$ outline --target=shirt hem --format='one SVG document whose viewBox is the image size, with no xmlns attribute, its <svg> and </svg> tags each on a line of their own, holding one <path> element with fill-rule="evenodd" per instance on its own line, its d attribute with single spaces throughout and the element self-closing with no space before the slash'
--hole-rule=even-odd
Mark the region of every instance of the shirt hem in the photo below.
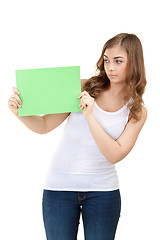
<svg viewBox="0 0 160 240">
<path fill-rule="evenodd" d="M 84 192 L 95 191 L 112 191 L 120 189 L 118 188 L 120 187 L 110 188 L 106 188 L 108 189 L 104 188 L 94 188 L 86 189 L 88 188 L 84 189 L 86 188 L 79 189 L 81 188 L 64 188 L 66 187 L 62 188 L 57 188 L 45 187 L 42 189 L 46 190 L 55 191 L 77 191 L 81 192 L 80 191 Z"/>
</svg>

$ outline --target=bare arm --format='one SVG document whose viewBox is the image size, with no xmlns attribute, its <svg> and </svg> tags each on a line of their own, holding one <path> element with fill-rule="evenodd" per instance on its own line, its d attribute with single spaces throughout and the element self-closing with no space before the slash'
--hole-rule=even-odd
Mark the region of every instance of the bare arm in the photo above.
<svg viewBox="0 0 160 240">
<path fill-rule="evenodd" d="M 27 127 L 31 130 L 35 132 L 40 134 L 44 134 L 49 132 L 53 130 L 57 127 L 68 117 L 70 113 L 69 112 L 65 113 L 52 114 L 48 114 L 43 116 L 22 116 L 18 116 L 18 107 L 21 107 L 21 101 L 18 95 L 20 94 L 18 90 L 14 87 L 13 88 L 13 93 L 14 93 L 10 99 L 8 101 L 8 105 L 10 109 L 21 122 Z M 81 83 L 81 89 L 86 80 L 82 78 Z"/>
<path fill-rule="evenodd" d="M 147 116 L 147 111 L 145 107 L 143 107 L 141 119 L 137 122 L 136 122 L 132 119 L 128 122 L 124 131 L 120 137 L 116 140 L 115 140 L 108 135 L 97 121 L 94 116 L 95 115 L 90 115 L 87 119 L 90 130 L 95 141 L 98 147 L 105 157 L 113 164 L 114 164 L 122 160 L 131 150 L 135 144 L 139 134 L 146 120 Z"/>
<path fill-rule="evenodd" d="M 31 130 L 37 133 L 41 134 L 45 134 L 53 130 L 57 127 L 68 117 L 70 113 L 59 113 L 57 114 L 50 114 L 42 116 L 36 116 L 38 115 L 30 116 L 17 116 L 18 119 L 27 127 Z"/>
<path fill-rule="evenodd" d="M 21 101 L 18 95 L 20 94 L 18 90 L 14 87 L 13 88 L 13 92 L 14 94 L 9 98 L 8 102 L 8 106 L 10 109 L 19 120 L 27 127 L 31 130 L 37 133 L 43 133 L 44 129 L 44 120 L 43 116 L 18 116 L 18 108 L 22 107 L 21 106 Z"/>
<path fill-rule="evenodd" d="M 18 95 L 20 94 L 18 90 L 14 87 L 13 86 L 13 91 L 14 93 L 8 101 L 8 105 L 10 109 L 19 120 L 27 127 L 31 130 L 35 132 L 40 134 L 44 134 L 54 129 L 62 123 L 69 115 L 69 113 L 50 114 L 41 116 L 36 115 L 28 116 L 18 116 L 18 108 L 21 107 L 21 101 Z"/>
</svg>

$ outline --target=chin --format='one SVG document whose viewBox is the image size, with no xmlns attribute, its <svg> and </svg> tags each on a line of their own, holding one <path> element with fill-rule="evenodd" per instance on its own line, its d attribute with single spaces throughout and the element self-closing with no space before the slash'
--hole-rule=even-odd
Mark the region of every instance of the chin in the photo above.
<svg viewBox="0 0 160 240">
<path fill-rule="evenodd" d="M 113 83 L 117 84 L 115 83 L 120 84 L 124 84 L 125 81 L 122 81 L 118 79 L 111 79 L 110 81 L 111 85 Z"/>
</svg>

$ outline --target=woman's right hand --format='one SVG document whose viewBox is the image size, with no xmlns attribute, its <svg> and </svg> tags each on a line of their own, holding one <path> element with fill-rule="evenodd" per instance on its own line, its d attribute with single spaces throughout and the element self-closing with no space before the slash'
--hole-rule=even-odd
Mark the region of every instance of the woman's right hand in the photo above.
<svg viewBox="0 0 160 240">
<path fill-rule="evenodd" d="M 17 116 L 18 116 L 18 107 L 21 107 L 21 100 L 18 95 L 20 94 L 18 90 L 14 87 L 12 89 L 14 94 L 9 98 L 8 102 L 8 106 L 13 113 Z"/>
</svg>

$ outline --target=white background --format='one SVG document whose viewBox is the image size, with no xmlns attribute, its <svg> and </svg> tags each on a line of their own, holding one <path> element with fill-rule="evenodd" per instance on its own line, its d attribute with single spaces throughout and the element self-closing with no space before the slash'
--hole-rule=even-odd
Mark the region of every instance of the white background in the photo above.
<svg viewBox="0 0 160 240">
<path fill-rule="evenodd" d="M 117 164 L 122 201 L 121 217 L 117 229 L 116 240 L 160 239 L 159 224 L 160 207 L 159 186 L 160 179 L 159 174 L 159 135 L 160 131 L 159 122 L 159 89 L 160 85 L 159 70 L 160 39 L 159 28 L 160 19 L 158 10 L 159 8 L 158 1 L 110 1 L 91 1 L 83 0 L 79 1 L 27 0 L 17 0 L 11 1 L 5 0 L 0 5 L 0 77 L 1 86 L 0 103 L 0 227 L 0 239 L 6 240 L 11 239 L 22 240 L 46 240 L 43 224 L 41 207 L 43 184 L 47 168 L 57 144 L 65 122 L 54 131 L 44 135 L 36 134 L 24 126 L 13 114 L 9 109 L 7 101 L 12 93 L 12 87 L 16 86 L 15 73 L 16 69 L 44 68 L 64 66 L 81 66 L 81 78 L 88 78 L 94 75 L 95 65 L 99 58 L 104 44 L 108 39 L 121 32 L 135 33 L 141 40 L 143 47 L 147 79 L 148 83 L 144 98 L 148 111 L 148 117 L 134 148 L 126 158 Z M 79 240 L 83 239 L 83 223 L 81 218 L 78 235 Z"/>
</svg>

